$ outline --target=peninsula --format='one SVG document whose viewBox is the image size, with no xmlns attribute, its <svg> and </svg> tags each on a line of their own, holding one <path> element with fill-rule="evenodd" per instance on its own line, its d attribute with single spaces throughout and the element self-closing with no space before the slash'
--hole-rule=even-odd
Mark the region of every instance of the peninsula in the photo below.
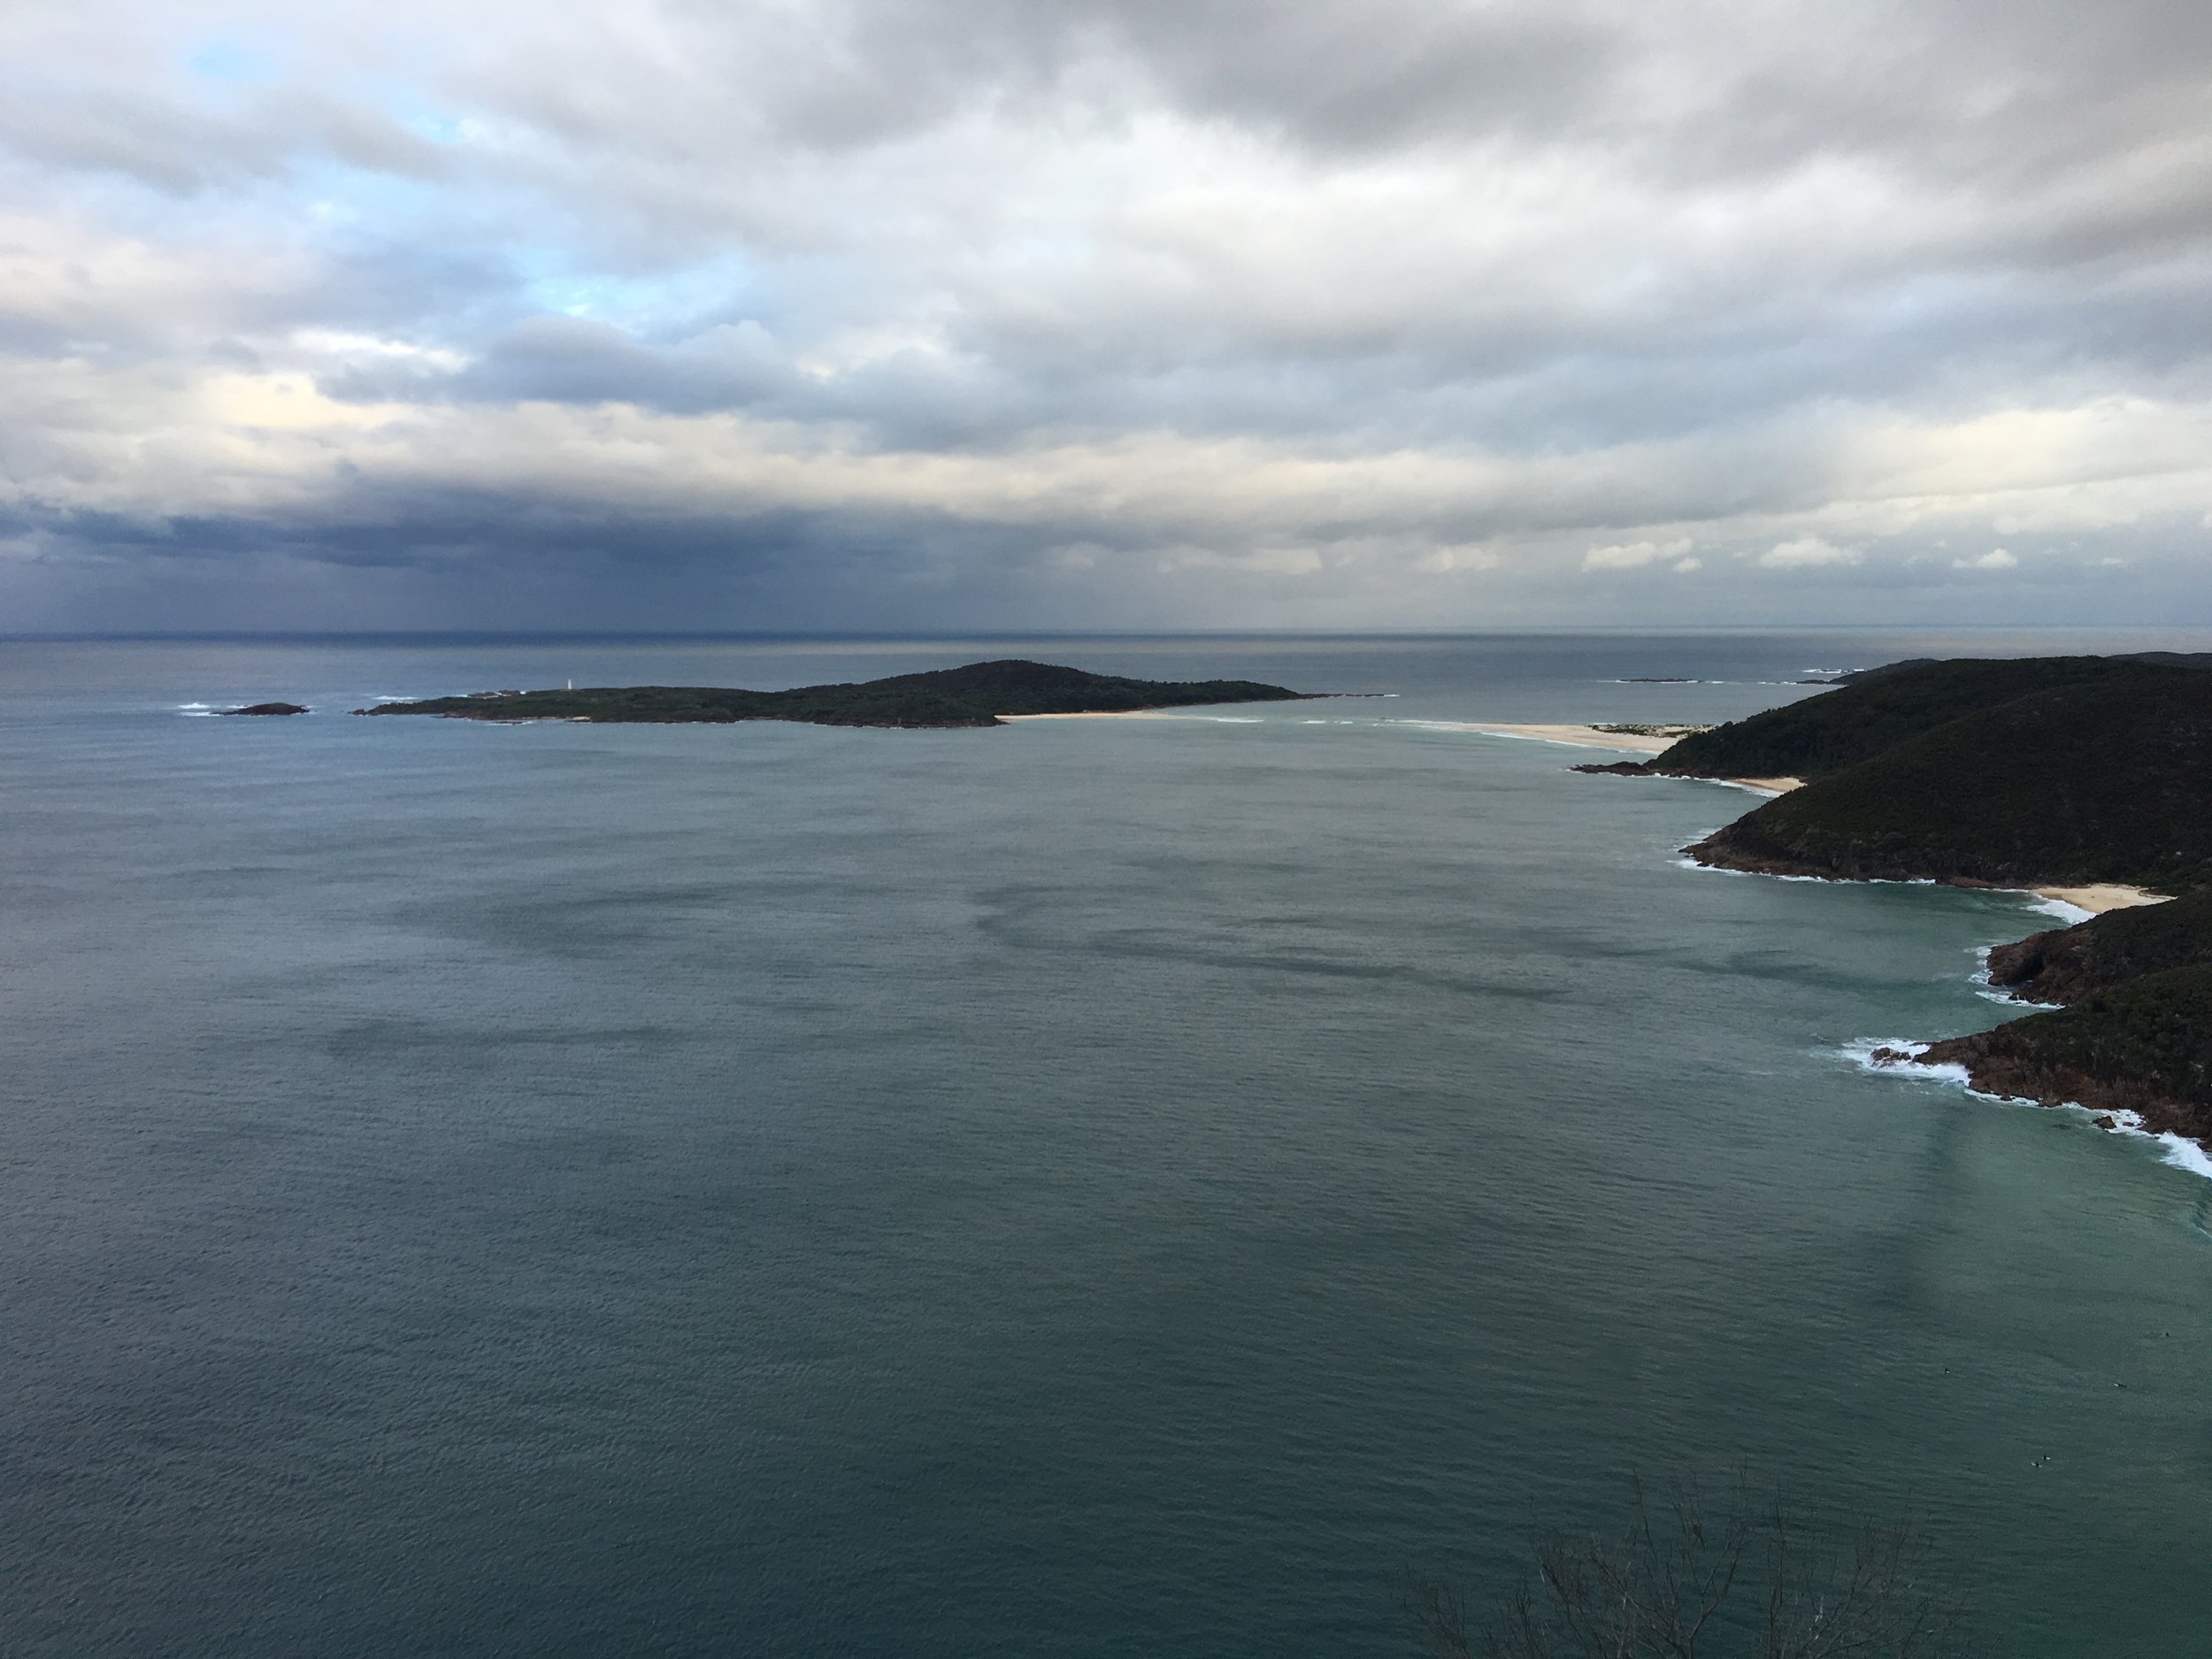
<svg viewBox="0 0 2212 1659">
<path fill-rule="evenodd" d="M 626 687 L 493 692 L 380 704 L 352 711 L 364 716 L 418 715 L 501 722 L 552 720 L 592 723 L 712 723 L 775 720 L 834 726 L 935 729 L 995 726 L 1004 718 L 1050 714 L 1118 713 L 1194 706 L 1296 700 L 1313 695 L 1250 680 L 1155 681 L 1092 673 L 1069 667 L 1010 659 L 861 682 L 812 686 L 779 691 L 691 687 Z"/>
<path fill-rule="evenodd" d="M 1972 887 L 2136 889 L 2125 896 L 2172 898 L 2107 913 L 1991 951 L 1990 979 L 2024 1001 L 2058 1007 L 1987 1031 L 1875 1055 L 1878 1064 L 1962 1067 L 1971 1087 L 1987 1093 L 2133 1114 L 2145 1127 L 2212 1144 L 2212 657 L 2155 655 L 1911 662 L 1857 675 L 1832 691 L 1682 739 L 1649 761 L 1579 770 L 1732 780 L 1802 780 L 1800 786 L 1684 850 L 1697 863 L 1721 869 L 1834 879 L 1923 879 Z"/>
</svg>

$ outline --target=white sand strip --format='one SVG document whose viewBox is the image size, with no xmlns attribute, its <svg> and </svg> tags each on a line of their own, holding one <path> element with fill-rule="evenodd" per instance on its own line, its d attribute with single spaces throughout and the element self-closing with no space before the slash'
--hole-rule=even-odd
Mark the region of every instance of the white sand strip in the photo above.
<svg viewBox="0 0 2212 1659">
<path fill-rule="evenodd" d="M 2165 902 L 2170 895 L 2155 894 L 2139 887 L 2117 884 L 2097 884 L 2080 887 L 2042 887 L 2031 889 L 2037 896 L 2075 907 L 2093 915 L 2119 909 Z"/>
<path fill-rule="evenodd" d="M 1486 733 L 1531 739 L 1581 747 L 1601 748 L 1647 755 L 1660 755 L 1680 741 L 1680 734 L 1648 734 L 1611 732 L 1592 726 L 1536 724 L 1470 725 L 1462 728 Z M 1802 780 L 1793 777 L 1717 778 L 1709 780 L 1736 785 L 1765 794 L 1778 795 L 1801 787 Z"/>
<path fill-rule="evenodd" d="M 1549 724 L 1486 724 L 1423 721 L 1419 725 L 1472 731 L 1486 734 L 1525 738 L 1581 747 L 1600 748 L 1651 755 L 1661 753 L 1679 741 L 1678 737 L 1606 732 L 1591 726 Z"/>
<path fill-rule="evenodd" d="M 1169 710 L 1119 710 L 1080 711 L 1058 713 L 1000 714 L 995 718 L 1005 722 L 1049 720 L 1115 718 L 1122 719 L 1176 718 Z M 1220 706 L 1217 705 L 1188 705 L 1193 706 Z"/>
</svg>

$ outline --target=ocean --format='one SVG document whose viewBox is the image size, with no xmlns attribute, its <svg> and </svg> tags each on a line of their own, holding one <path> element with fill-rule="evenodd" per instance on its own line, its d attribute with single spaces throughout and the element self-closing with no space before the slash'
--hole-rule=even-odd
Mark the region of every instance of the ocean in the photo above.
<svg viewBox="0 0 2212 1659">
<path fill-rule="evenodd" d="M 1415 1655 L 1406 1585 L 1443 1578 L 1479 1601 L 1512 1586 L 1532 1525 L 1617 1523 L 1632 1479 L 1742 1474 L 1835 1517 L 1916 1516 L 1994 1652 L 2021 1659 L 2201 1655 L 2212 1596 L 2212 1184 L 2147 1141 L 1859 1067 L 1852 1045 L 1973 1030 L 2004 1017 L 1972 983 L 1977 949 L 2051 924 L 2021 895 L 1778 881 L 1686 868 L 1676 849 L 1755 803 L 1726 786 L 1575 775 L 1581 751 L 1459 729 L 1466 721 L 1722 720 L 1808 694 L 1806 672 L 1927 655 L 2207 647 L 2200 636 L 1919 634 L 1112 639 L 17 641 L 0 643 L 0 1193 L 8 1270 L 0 1280 L 0 1649 L 12 1655 Z M 1360 698 L 955 732 L 353 720 L 372 698 L 564 683 L 804 684 L 1019 656 L 1154 678 L 1245 676 Z M 312 706 L 295 719 L 206 718 L 208 709 L 273 697 Z"/>
</svg>

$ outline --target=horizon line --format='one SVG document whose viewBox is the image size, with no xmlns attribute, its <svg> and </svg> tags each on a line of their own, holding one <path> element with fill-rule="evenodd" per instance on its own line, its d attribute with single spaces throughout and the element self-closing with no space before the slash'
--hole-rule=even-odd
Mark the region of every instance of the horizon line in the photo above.
<svg viewBox="0 0 2212 1659">
<path fill-rule="evenodd" d="M 0 645 L 40 643 L 423 642 L 529 642 L 586 641 L 611 642 L 787 642 L 1165 639 L 1463 639 L 1552 635 L 1611 635 L 1655 637 L 1708 635 L 1915 634 L 2212 634 L 2212 624 L 1932 623 L 1922 622 L 1678 626 L 1561 624 L 1484 627 L 1308 627 L 933 629 L 734 629 L 731 630 L 410 628 L 347 629 L 96 630 L 0 632 Z"/>
</svg>

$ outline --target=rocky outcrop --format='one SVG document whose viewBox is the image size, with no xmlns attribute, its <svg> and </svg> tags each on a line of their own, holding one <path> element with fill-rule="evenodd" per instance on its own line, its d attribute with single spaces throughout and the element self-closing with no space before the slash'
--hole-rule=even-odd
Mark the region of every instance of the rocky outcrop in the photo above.
<svg viewBox="0 0 2212 1659">
<path fill-rule="evenodd" d="M 1990 983 L 2010 989 L 2017 1000 L 2058 1004 L 2075 1000 L 2067 991 L 2079 992 L 2080 962 L 2066 963 L 2065 939 L 2074 929 L 2063 928 L 2041 931 L 2015 943 L 1992 947 L 1987 959 Z"/>
<path fill-rule="evenodd" d="M 1986 1093 L 2054 1105 L 2076 1103 L 2098 1112 L 2132 1112 L 2153 1132 L 2178 1133 L 2204 1143 L 2212 1134 L 2212 964 L 2147 974 L 2058 1011 L 2017 1019 L 1994 1029 L 1935 1042 L 1914 1054 L 1886 1049 L 1871 1056 L 1877 1064 L 1956 1065 L 1964 1069 L 1970 1087 Z"/>
<path fill-rule="evenodd" d="M 1776 838 L 1764 835 L 1747 818 L 1681 849 L 1686 856 L 1707 867 L 1763 874 L 1846 881 L 1924 881 L 1970 888 L 2007 888 L 2027 884 L 1990 881 L 1930 860 L 1890 857 L 1875 851 L 1845 848 L 1821 856 L 1802 852 Z"/>
<path fill-rule="evenodd" d="M 285 716 L 303 714 L 310 711 L 306 707 L 287 703 L 273 702 L 255 704 L 219 711 L 225 716 Z"/>
<path fill-rule="evenodd" d="M 2155 905 L 2112 910 L 2070 927 L 2046 930 L 2015 943 L 1993 948 L 1989 955 L 1989 975 L 1992 984 L 2008 988 L 2021 1001 L 2069 1005 L 2146 974 L 2212 961 L 2212 890 L 2205 890 Z"/>
</svg>

